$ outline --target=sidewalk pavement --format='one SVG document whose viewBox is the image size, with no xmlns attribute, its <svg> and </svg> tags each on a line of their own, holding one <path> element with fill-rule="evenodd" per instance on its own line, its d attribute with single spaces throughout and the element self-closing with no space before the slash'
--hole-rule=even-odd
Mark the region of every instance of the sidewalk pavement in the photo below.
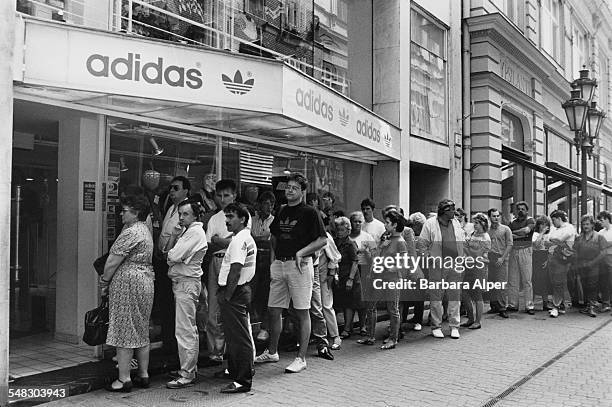
<svg viewBox="0 0 612 407">
<path fill-rule="evenodd" d="M 572 308 L 567 313 L 554 320 L 541 311 L 532 316 L 522 313 L 511 313 L 508 319 L 487 315 L 480 330 L 461 329 L 461 339 L 453 340 L 448 335 L 443 339 L 433 339 L 427 326 L 420 332 L 411 331 L 394 350 L 380 351 L 381 340 L 374 346 L 357 345 L 355 336 L 344 341 L 341 350 L 335 352 L 336 359 L 332 362 L 309 355 L 307 370 L 297 374 L 284 374 L 284 368 L 293 360 L 294 354 L 282 354 L 280 363 L 257 365 L 251 393 L 227 395 L 218 392 L 228 381 L 211 378 L 217 368 L 200 369 L 199 384 L 186 389 L 170 390 L 165 388 L 166 377 L 153 377 L 151 388 L 134 390 L 127 394 L 111 393 L 101 390 L 44 404 L 50 407 L 77 406 L 97 407 L 108 406 L 150 407 L 183 406 L 317 406 L 366 406 L 370 407 L 431 406 L 612 406 L 612 319 L 610 314 L 601 314 L 596 318 L 589 318 Z M 378 323 L 379 339 L 388 322 Z"/>
</svg>

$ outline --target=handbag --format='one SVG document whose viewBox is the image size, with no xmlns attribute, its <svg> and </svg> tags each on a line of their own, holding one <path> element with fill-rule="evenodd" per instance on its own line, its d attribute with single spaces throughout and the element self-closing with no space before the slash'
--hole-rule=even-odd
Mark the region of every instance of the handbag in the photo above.
<svg viewBox="0 0 612 407">
<path fill-rule="evenodd" d="M 104 272 L 104 268 L 109 255 L 109 253 L 106 253 L 98 258 L 93 262 L 93 266 L 95 270 L 99 276 L 102 276 Z"/>
<path fill-rule="evenodd" d="M 83 341 L 90 346 L 95 346 L 103 344 L 106 342 L 109 322 L 109 317 L 108 296 L 104 296 L 98 307 L 86 312 L 85 317 L 85 330 L 83 336 Z"/>
<path fill-rule="evenodd" d="M 559 245 L 555 247 L 554 251 L 554 255 L 556 260 L 563 264 L 568 264 L 572 262 L 575 254 L 575 251 L 564 243 Z"/>
</svg>

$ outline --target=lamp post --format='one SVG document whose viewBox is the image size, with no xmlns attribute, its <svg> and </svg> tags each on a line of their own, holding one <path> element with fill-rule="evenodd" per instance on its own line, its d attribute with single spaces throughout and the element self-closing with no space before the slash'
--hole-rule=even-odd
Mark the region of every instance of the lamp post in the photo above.
<svg viewBox="0 0 612 407">
<path fill-rule="evenodd" d="M 581 207 L 580 216 L 587 214 L 587 203 L 588 199 L 587 184 L 587 161 L 592 155 L 595 140 L 598 136 L 605 114 L 604 112 L 600 110 L 592 99 L 597 83 L 596 79 L 589 78 L 589 71 L 585 66 L 580 72 L 580 77 L 572 83 L 572 90 L 569 99 L 561 105 L 565 111 L 570 129 L 575 132 L 574 143 L 578 156 L 582 152 L 581 161 Z"/>
</svg>

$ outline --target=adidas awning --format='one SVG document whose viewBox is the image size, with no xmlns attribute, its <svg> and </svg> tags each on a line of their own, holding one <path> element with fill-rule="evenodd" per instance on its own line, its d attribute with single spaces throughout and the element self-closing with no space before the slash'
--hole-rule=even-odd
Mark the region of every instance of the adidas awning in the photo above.
<svg viewBox="0 0 612 407">
<path fill-rule="evenodd" d="M 290 66 L 279 61 L 119 34 L 24 18 L 23 33 L 17 35 L 15 81 L 15 98 L 168 126 L 179 126 L 181 130 L 207 133 L 282 146 L 292 149 L 369 162 L 400 158 L 400 130 L 379 116 Z"/>
</svg>

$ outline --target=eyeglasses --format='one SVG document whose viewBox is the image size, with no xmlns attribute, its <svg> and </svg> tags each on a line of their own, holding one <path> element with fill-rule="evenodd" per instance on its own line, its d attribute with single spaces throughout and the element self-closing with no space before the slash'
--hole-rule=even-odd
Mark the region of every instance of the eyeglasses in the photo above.
<svg viewBox="0 0 612 407">
<path fill-rule="evenodd" d="M 178 191 L 182 188 L 178 185 L 171 185 L 170 188 L 170 190 Z"/>
</svg>

